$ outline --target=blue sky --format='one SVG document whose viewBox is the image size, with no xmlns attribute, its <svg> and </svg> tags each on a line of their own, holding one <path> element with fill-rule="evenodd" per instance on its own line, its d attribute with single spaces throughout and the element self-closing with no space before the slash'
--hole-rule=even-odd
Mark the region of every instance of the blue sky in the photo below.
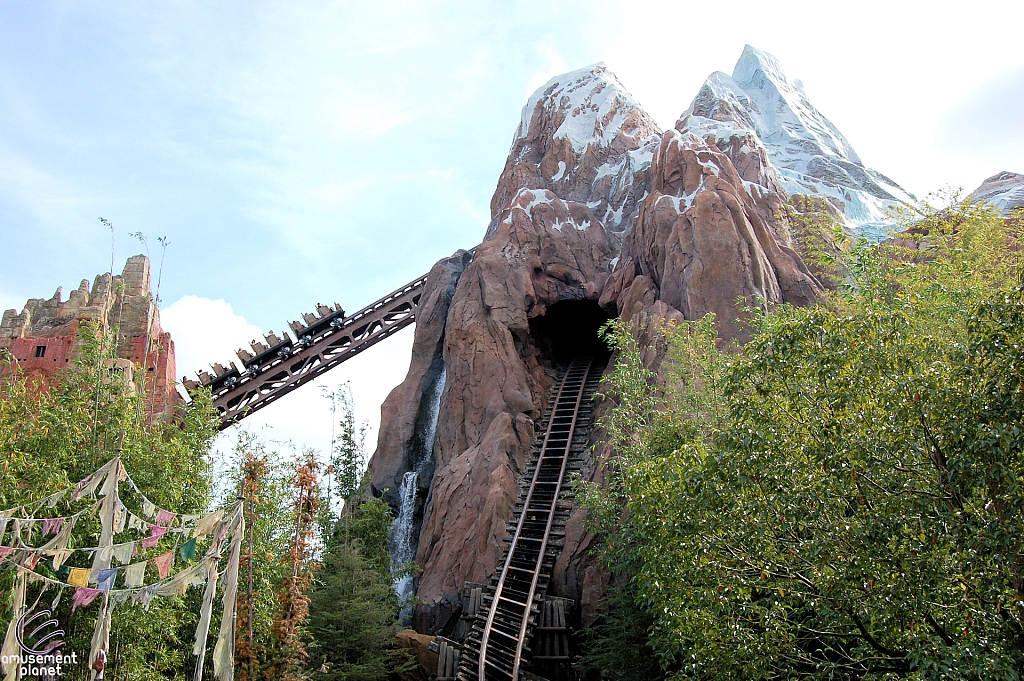
<svg viewBox="0 0 1024 681">
<path fill-rule="evenodd" d="M 266 2 L 61 2 L 0 0 L 0 232 L 4 247 L 0 307 L 20 307 L 28 297 L 49 296 L 59 284 L 66 290 L 110 267 L 110 233 L 96 220 L 100 215 L 114 222 L 117 267 L 142 248 L 128 233 L 169 237 L 161 294 L 167 326 L 177 338 L 180 373 L 225 359 L 260 328 L 278 330 L 320 301 L 354 310 L 426 271 L 438 258 L 479 242 L 487 222 L 489 199 L 528 95 L 553 75 L 604 60 L 662 126 L 670 126 L 713 70 L 730 72 L 745 42 L 777 55 L 791 77 L 802 79 L 811 101 L 843 131 L 865 162 L 919 195 L 947 184 L 971 189 L 997 170 L 1024 171 L 1024 64 L 1018 33 L 1024 14 L 1019 2 L 976 2 L 954 13 L 921 3 L 710 2 Z M 410 334 L 406 332 L 328 375 L 327 384 L 350 379 L 363 417 L 375 421 L 380 399 L 406 372 Z M 280 435 L 321 448 L 330 423 L 317 389 L 307 387 L 252 421 Z"/>
</svg>

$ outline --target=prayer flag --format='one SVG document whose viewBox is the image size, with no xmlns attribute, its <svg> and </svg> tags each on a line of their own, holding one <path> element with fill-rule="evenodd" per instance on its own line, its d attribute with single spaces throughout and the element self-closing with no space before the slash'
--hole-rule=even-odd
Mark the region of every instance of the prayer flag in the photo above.
<svg viewBox="0 0 1024 681">
<path fill-rule="evenodd" d="M 112 568 L 110 569 L 100 570 L 97 575 L 98 589 L 101 591 L 110 591 L 113 587 L 114 581 L 115 581 L 118 569 L 116 568 Z"/>
<path fill-rule="evenodd" d="M 54 549 L 49 552 L 53 560 L 53 565 L 55 570 L 61 570 L 64 562 L 73 553 L 73 549 Z"/>
<path fill-rule="evenodd" d="M 220 521 L 223 514 L 222 510 L 207 515 L 202 518 L 197 525 L 193 533 L 195 537 L 200 537 L 212 533 Z"/>
<path fill-rule="evenodd" d="M 136 588 L 142 586 L 144 579 L 144 575 L 147 562 L 144 561 L 128 566 L 125 571 L 125 588 Z"/>
<path fill-rule="evenodd" d="M 181 545 L 179 549 L 179 554 L 184 561 L 191 561 L 195 558 L 196 552 L 197 538 L 193 538 Z"/>
<path fill-rule="evenodd" d="M 75 568 L 71 568 L 67 579 L 67 583 L 72 586 L 85 587 L 88 585 L 89 574 L 90 570 L 83 568 Z"/>
<path fill-rule="evenodd" d="M 71 499 L 72 501 L 76 501 L 80 498 L 82 491 L 85 486 L 89 481 L 92 475 L 90 474 L 77 483 L 76 489 Z"/>
<path fill-rule="evenodd" d="M 162 536 L 166 533 L 168 528 L 150 524 L 149 527 L 151 533 L 150 536 L 142 540 L 141 545 L 143 549 L 148 549 L 156 546 Z"/>
<path fill-rule="evenodd" d="M 142 589 L 137 596 L 137 600 L 147 611 L 149 607 L 149 604 L 156 592 L 157 586 L 153 585 Z"/>
<path fill-rule="evenodd" d="M 143 511 L 146 516 L 152 518 L 156 513 L 156 506 L 151 502 L 148 499 L 144 501 L 143 507 Z"/>
<path fill-rule="evenodd" d="M 119 500 L 116 505 L 115 517 L 113 529 L 113 534 L 119 534 L 124 531 L 128 513 L 127 508 Z"/>
<path fill-rule="evenodd" d="M 113 557 L 122 565 L 129 563 L 134 552 L 135 546 L 135 542 L 126 543 L 115 545 L 113 549 Z"/>
<path fill-rule="evenodd" d="M 157 556 L 153 561 L 156 566 L 157 566 L 159 578 L 164 579 L 169 575 L 174 554 L 173 550 Z"/>
<path fill-rule="evenodd" d="M 51 534 L 56 534 L 62 528 L 65 518 L 63 517 L 58 517 L 56 518 L 47 518 L 43 520 L 43 524 L 42 535 L 45 536 Z"/>
<path fill-rule="evenodd" d="M 163 526 L 170 526 L 178 514 L 162 509 L 159 509 L 156 515 L 156 524 Z"/>
<path fill-rule="evenodd" d="M 76 590 L 73 599 L 72 613 L 78 607 L 87 607 L 95 599 L 97 595 L 102 592 L 98 589 L 94 589 L 85 587 L 81 587 Z"/>
<path fill-rule="evenodd" d="M 5 558 L 13 551 L 15 551 L 13 547 L 4 546 L 0 546 L 0 559 Z"/>
</svg>

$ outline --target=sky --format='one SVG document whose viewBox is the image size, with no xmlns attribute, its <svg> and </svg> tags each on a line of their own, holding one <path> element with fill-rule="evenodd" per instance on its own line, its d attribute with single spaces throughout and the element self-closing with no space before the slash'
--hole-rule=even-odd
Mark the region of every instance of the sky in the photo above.
<svg viewBox="0 0 1024 681">
<path fill-rule="evenodd" d="M 439 259 L 480 242 L 489 218 L 489 201 L 526 101 L 534 90 L 558 74 L 603 60 L 662 127 L 671 127 L 712 71 L 730 72 L 746 43 L 778 56 L 790 77 L 801 79 L 811 102 L 843 132 L 864 161 L 920 197 L 948 185 L 970 190 L 1000 170 L 1024 172 L 1024 54 L 1018 49 L 1024 2 L 979 0 L 950 9 L 924 2 L 659 2 L 654 0 L 369 2 L 137 0 L 133 2 L 0 0 L 0 309 L 15 308 L 91 277 L 147 248 L 131 233 L 145 234 L 155 269 L 163 263 L 160 291 L 164 326 L 175 337 L 179 376 L 234 357 L 232 351 L 267 330 L 278 331 L 322 301 L 354 311 L 423 274 Z M 332 416 L 321 390 L 349 382 L 373 450 L 380 403 L 407 372 L 413 329 L 407 329 L 244 421 L 262 436 L 324 451 L 329 446 Z M 162 254 L 156 238 L 170 242 Z M 114 224 L 113 236 L 98 217 Z"/>
</svg>

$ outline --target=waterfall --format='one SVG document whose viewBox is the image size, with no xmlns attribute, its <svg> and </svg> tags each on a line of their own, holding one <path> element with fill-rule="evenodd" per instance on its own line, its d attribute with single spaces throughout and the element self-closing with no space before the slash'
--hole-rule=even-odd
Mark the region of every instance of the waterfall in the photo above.
<svg viewBox="0 0 1024 681">
<path fill-rule="evenodd" d="M 412 612 L 413 575 L 398 576 L 397 571 L 414 560 L 418 542 L 417 529 L 415 521 L 419 475 L 431 459 L 436 436 L 439 406 L 446 380 L 446 373 L 443 367 L 430 389 L 425 422 L 419 435 L 420 446 L 411 458 L 411 470 L 404 473 L 399 490 L 399 509 L 390 531 L 389 544 L 392 571 L 395 575 L 393 587 L 402 604 L 401 620 L 406 624 Z"/>
<path fill-rule="evenodd" d="M 433 386 L 429 407 L 427 426 L 422 439 L 423 446 L 416 463 L 417 472 L 420 466 L 431 459 L 436 436 L 439 410 L 441 398 L 446 381 L 446 371 L 443 367 Z"/>
<path fill-rule="evenodd" d="M 399 492 L 400 500 L 399 512 L 392 525 L 390 536 L 391 564 L 392 572 L 396 572 L 401 567 L 413 561 L 415 554 L 414 522 L 418 477 L 418 473 L 414 471 L 404 473 Z M 394 578 L 393 586 L 403 606 L 403 616 L 408 606 L 409 597 L 412 595 L 413 575 L 405 575 Z"/>
</svg>

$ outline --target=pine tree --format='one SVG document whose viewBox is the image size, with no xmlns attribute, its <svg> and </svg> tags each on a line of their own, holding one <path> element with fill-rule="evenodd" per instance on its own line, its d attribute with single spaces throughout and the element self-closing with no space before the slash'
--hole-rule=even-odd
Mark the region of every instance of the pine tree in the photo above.
<svg viewBox="0 0 1024 681">
<path fill-rule="evenodd" d="M 396 648 L 394 636 L 397 625 L 398 601 L 391 584 L 387 540 L 391 517 L 389 507 L 381 499 L 346 499 L 345 528 L 339 527 L 330 544 L 316 586 L 311 594 L 309 628 L 314 640 L 314 648 L 311 662 L 328 681 L 373 681 L 385 678 L 405 661 L 402 651 Z"/>
</svg>

